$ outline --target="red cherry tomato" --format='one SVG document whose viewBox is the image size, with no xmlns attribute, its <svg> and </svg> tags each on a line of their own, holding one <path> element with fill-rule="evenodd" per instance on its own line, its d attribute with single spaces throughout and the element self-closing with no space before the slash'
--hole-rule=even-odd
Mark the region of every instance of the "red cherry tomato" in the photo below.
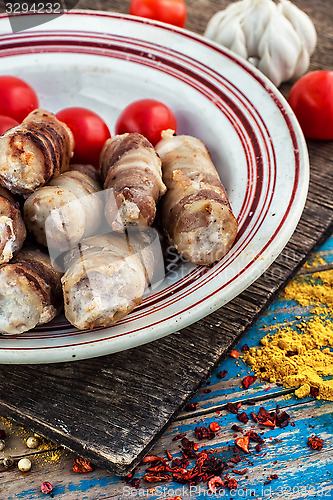
<svg viewBox="0 0 333 500">
<path fill-rule="evenodd" d="M 116 123 L 116 134 L 122 134 L 126 132 L 137 132 L 145 136 L 154 146 L 161 138 L 161 132 L 164 130 L 171 129 L 176 131 L 177 125 L 176 118 L 170 109 L 164 104 L 158 101 L 150 99 L 143 99 L 132 103 L 123 110 Z"/>
<path fill-rule="evenodd" d="M 22 122 L 30 112 L 39 107 L 38 97 L 32 87 L 22 80 L 18 78 L 10 76 L 0 76 L 0 114 L 13 118 L 19 122 Z"/>
<path fill-rule="evenodd" d="M 333 140 L 333 71 L 326 71 L 322 70 L 308 73 L 300 78 L 293 86 L 288 97 L 288 101 L 294 112 L 302 128 L 305 137 L 313 139 L 329 140 Z"/>
<path fill-rule="evenodd" d="M 1 135 L 11 128 L 16 126 L 19 125 L 19 122 L 12 118 L 7 116 L 1 115 L 0 116 L 0 135 Z"/>
<path fill-rule="evenodd" d="M 99 166 L 99 157 L 105 141 L 110 138 L 110 132 L 107 125 L 101 117 L 95 113 L 85 108 L 74 107 L 64 109 L 56 114 L 57 118 L 68 125 L 74 135 L 75 147 L 72 163 L 93 164 L 98 170 Z"/>
<path fill-rule="evenodd" d="M 186 5 L 184 0 L 131 0 L 129 13 L 133 15 L 139 16 L 164 22 L 180 27 L 184 27 L 186 20 Z"/>
</svg>

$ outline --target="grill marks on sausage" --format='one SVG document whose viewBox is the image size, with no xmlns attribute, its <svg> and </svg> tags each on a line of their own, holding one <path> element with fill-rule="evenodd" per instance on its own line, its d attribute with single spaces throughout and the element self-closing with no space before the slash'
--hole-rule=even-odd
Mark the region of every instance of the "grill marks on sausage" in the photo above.
<svg viewBox="0 0 333 500">
<path fill-rule="evenodd" d="M 52 305 L 56 310 L 60 310 L 63 300 L 59 273 L 54 270 L 50 262 L 39 258 L 39 252 L 31 251 L 24 251 L 15 259 L 11 265 L 15 273 L 24 276 L 33 286 L 42 297 L 44 305 Z"/>
<path fill-rule="evenodd" d="M 149 226 L 153 223 L 156 213 L 156 204 L 160 197 L 165 192 L 166 188 L 162 180 L 161 161 L 151 143 L 143 135 L 136 133 L 129 133 L 113 137 L 106 142 L 102 152 L 100 162 L 102 179 L 104 180 L 104 189 L 113 189 L 108 198 L 108 203 L 106 209 L 106 216 L 108 221 L 114 229 L 119 230 L 118 223 L 113 222 L 118 216 L 117 210 L 124 206 L 124 212 L 120 215 L 123 226 L 132 225 L 140 225 Z M 126 202 L 130 202 L 134 205 L 129 208 Z M 133 213 L 136 207 L 137 213 Z"/>
</svg>

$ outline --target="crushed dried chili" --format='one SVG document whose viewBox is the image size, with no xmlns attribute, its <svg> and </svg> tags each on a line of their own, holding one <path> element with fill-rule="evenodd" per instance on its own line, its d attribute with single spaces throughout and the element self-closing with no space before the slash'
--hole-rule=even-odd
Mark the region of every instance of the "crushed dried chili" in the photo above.
<svg viewBox="0 0 333 500">
<path fill-rule="evenodd" d="M 216 422 L 211 422 L 209 426 L 211 430 L 211 431 L 216 432 L 220 430 L 221 429 L 220 425 Z"/>
<path fill-rule="evenodd" d="M 243 423 L 245 424 L 247 423 L 249 419 L 248 415 L 244 412 L 242 412 L 237 414 L 237 419 Z"/>
<path fill-rule="evenodd" d="M 77 458 L 73 460 L 74 462 L 73 471 L 77 473 L 87 473 L 93 471 L 93 469 L 90 462 L 88 460 L 81 458 Z"/>
<path fill-rule="evenodd" d="M 233 402 L 228 402 L 227 405 L 227 411 L 230 413 L 236 414 L 238 413 L 238 409 L 239 409 L 236 404 L 232 403 Z"/>
<path fill-rule="evenodd" d="M 197 426 L 194 430 L 195 435 L 198 440 L 208 439 L 210 440 L 214 438 L 215 436 L 215 432 L 211 429 L 210 425 L 209 427 L 200 426 L 202 427 Z"/>
<path fill-rule="evenodd" d="M 218 371 L 217 376 L 220 380 L 221 379 L 225 378 L 228 373 L 228 371 L 227 370 L 223 370 L 219 372 Z"/>
<path fill-rule="evenodd" d="M 249 453 L 249 436 L 245 436 L 238 438 L 235 440 L 235 444 L 236 444 L 238 448 L 242 449 L 244 452 Z"/>
<path fill-rule="evenodd" d="M 216 487 L 219 486 L 224 486 L 224 482 L 220 476 L 215 476 L 209 480 L 208 483 L 208 489 L 213 493 L 217 492 L 216 491 Z"/>
<path fill-rule="evenodd" d="M 196 410 L 198 408 L 199 404 L 198 402 L 194 403 L 190 403 L 185 406 L 185 411 L 189 412 L 192 411 Z"/>
<path fill-rule="evenodd" d="M 323 448 L 324 444 L 324 443 L 323 439 L 322 439 L 317 436 L 312 436 L 310 437 L 309 437 L 307 442 L 309 447 L 310 447 L 315 450 L 320 450 Z"/>
<path fill-rule="evenodd" d="M 247 389 L 254 383 L 257 378 L 257 377 L 252 375 L 248 375 L 242 380 L 242 384 L 245 389 Z"/>
<path fill-rule="evenodd" d="M 229 356 L 236 359 L 239 358 L 239 352 L 236 350 L 232 350 L 229 355 L 231 355 Z"/>
</svg>

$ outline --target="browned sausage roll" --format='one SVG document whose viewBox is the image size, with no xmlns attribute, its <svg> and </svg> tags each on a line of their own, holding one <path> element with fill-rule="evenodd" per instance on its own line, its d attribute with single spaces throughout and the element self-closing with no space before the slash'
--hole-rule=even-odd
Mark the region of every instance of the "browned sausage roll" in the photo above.
<svg viewBox="0 0 333 500">
<path fill-rule="evenodd" d="M 237 223 L 230 206 L 226 193 L 206 147 L 202 141 L 190 136 L 173 136 L 173 131 L 167 131 L 163 133 L 162 140 L 156 145 L 156 149 L 162 161 L 163 179 L 168 189 L 162 200 L 162 225 L 169 239 L 175 246 L 178 252 L 183 254 L 190 261 L 196 264 L 208 265 L 221 259 L 231 247 L 236 237 L 237 231 Z"/>
<path fill-rule="evenodd" d="M 0 187 L 0 265 L 5 263 L 12 259 L 12 258 L 21 248 L 26 237 L 26 229 L 18 204 L 10 193 L 4 188 Z"/>
<path fill-rule="evenodd" d="M 5 264 L 0 267 L 0 333 L 5 334 L 19 334 L 34 328 L 36 325 L 46 323 L 55 317 L 62 308 L 62 296 L 60 279 L 61 274 L 53 269 L 49 257 L 38 250 L 28 250 L 20 252 L 12 262 Z"/>
<path fill-rule="evenodd" d="M 46 246 L 63 250 L 67 250 L 77 243 L 84 237 L 92 236 L 98 229 L 101 222 L 103 211 L 103 203 L 101 198 L 95 195 L 102 190 L 102 186 L 91 177 L 95 175 L 88 165 L 84 169 L 80 165 L 76 171 L 74 166 L 68 171 L 51 180 L 49 184 L 38 189 L 27 198 L 24 204 L 24 218 L 28 229 L 32 232 L 39 243 Z"/>
<path fill-rule="evenodd" d="M 111 326 L 132 311 L 134 307 L 140 303 L 145 289 L 152 276 L 153 256 L 149 246 L 140 246 L 141 244 L 133 235 L 128 240 L 128 235 L 112 233 L 108 235 L 98 236 L 85 240 L 79 244 L 79 249 L 72 251 L 69 260 L 69 266 L 62 278 L 62 282 L 65 310 L 65 315 L 69 322 L 79 329 L 88 329 L 98 326 Z"/>
<path fill-rule="evenodd" d="M 126 133 L 107 140 L 100 156 L 100 166 L 102 178 L 104 182 L 104 189 L 109 189 L 105 211 L 106 218 L 113 230 L 121 231 L 128 226 L 149 226 L 153 223 L 156 213 L 156 204 L 158 200 L 165 192 L 166 188 L 162 180 L 161 162 L 150 142 L 144 137 L 137 133 Z"/>
<path fill-rule="evenodd" d="M 39 187 L 45 184 L 53 177 L 68 169 L 70 160 L 73 154 L 74 146 L 73 134 L 67 126 L 56 118 L 52 113 L 42 110 L 35 110 L 26 117 L 22 124 L 9 130 L 0 137 L 0 183 L 12 192 L 19 194 L 29 194 Z"/>
</svg>

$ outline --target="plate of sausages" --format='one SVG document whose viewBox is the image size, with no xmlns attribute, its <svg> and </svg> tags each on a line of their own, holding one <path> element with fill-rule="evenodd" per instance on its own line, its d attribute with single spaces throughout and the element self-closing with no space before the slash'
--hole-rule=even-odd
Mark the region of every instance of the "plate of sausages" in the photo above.
<svg viewBox="0 0 333 500">
<path fill-rule="evenodd" d="M 14 33 L 6 15 L 0 17 L 0 74 L 21 77 L 37 91 L 41 106 L 29 114 L 23 122 L 0 136 L 0 289 L 0 363 L 49 363 L 91 358 L 123 350 L 156 340 L 198 321 L 234 298 L 266 271 L 282 250 L 295 230 L 306 200 L 309 177 L 308 152 L 298 122 L 281 94 L 260 72 L 231 52 L 192 32 L 149 20 L 120 14 L 91 11 L 73 11 L 60 15 L 18 15 L 16 21 L 27 27 Z M 71 106 L 88 108 L 99 114 L 109 126 L 112 136 L 104 145 L 100 159 L 100 173 L 88 165 L 75 165 L 71 160 L 75 146 L 70 129 L 54 116 L 59 110 Z M 155 146 L 139 133 L 114 134 L 112 130 L 119 114 L 131 102 L 148 97 L 163 102 L 173 110 L 178 122 L 177 133 L 167 129 Z"/>
</svg>

